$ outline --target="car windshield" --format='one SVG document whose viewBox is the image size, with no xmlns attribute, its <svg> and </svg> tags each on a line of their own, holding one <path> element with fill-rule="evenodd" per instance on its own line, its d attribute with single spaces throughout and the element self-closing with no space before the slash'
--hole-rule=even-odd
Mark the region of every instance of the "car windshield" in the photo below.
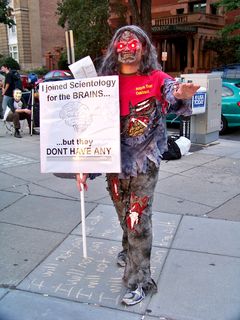
<svg viewBox="0 0 240 320">
<path fill-rule="evenodd" d="M 45 79 L 51 78 L 53 76 L 53 72 L 51 72 L 47 73 L 44 77 L 45 77 Z"/>
</svg>

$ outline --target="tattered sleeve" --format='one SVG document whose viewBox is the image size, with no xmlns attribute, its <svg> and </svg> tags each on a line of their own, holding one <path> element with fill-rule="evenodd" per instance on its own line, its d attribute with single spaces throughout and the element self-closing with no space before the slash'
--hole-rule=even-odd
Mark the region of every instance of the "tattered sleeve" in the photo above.
<svg viewBox="0 0 240 320">
<path fill-rule="evenodd" d="M 178 82 L 171 79 L 165 79 L 164 84 L 162 88 L 162 92 L 164 100 L 168 103 L 167 104 L 166 113 L 173 113 L 177 115 L 191 116 L 192 112 L 191 103 L 192 99 L 181 100 L 183 99 L 177 99 L 173 94 L 173 92 L 178 84 Z"/>
</svg>

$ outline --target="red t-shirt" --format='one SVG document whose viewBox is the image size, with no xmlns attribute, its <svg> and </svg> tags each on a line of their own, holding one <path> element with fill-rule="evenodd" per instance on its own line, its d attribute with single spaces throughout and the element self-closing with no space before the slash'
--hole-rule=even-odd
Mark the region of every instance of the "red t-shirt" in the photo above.
<svg viewBox="0 0 240 320">
<path fill-rule="evenodd" d="M 130 104 L 134 106 L 143 101 L 154 96 L 157 100 L 162 101 L 161 89 L 164 83 L 165 78 L 171 79 L 171 77 L 165 73 L 159 70 L 154 70 L 148 75 L 125 75 L 119 74 L 120 100 L 120 115 L 125 116 L 129 114 L 129 108 Z"/>
</svg>

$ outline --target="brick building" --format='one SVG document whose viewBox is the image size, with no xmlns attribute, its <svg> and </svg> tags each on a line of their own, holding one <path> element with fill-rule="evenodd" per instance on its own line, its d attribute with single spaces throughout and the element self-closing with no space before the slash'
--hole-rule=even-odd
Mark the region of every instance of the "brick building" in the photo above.
<svg viewBox="0 0 240 320">
<path fill-rule="evenodd" d="M 204 45 L 206 41 L 215 38 L 218 32 L 225 24 L 224 14 L 222 10 L 217 8 L 213 5 L 216 0 L 160 0 L 162 1 L 153 0 L 152 9 L 152 31 L 153 39 L 158 50 L 160 56 L 162 51 L 167 52 L 166 70 L 169 72 L 182 72 L 187 73 L 208 71 L 214 64 L 214 53 L 209 50 L 204 50 Z"/>
<path fill-rule="evenodd" d="M 166 71 L 171 73 L 202 72 L 210 70 L 214 65 L 215 57 L 213 52 L 204 49 L 204 45 L 207 40 L 212 39 L 217 36 L 218 31 L 221 30 L 227 21 L 222 10 L 217 8 L 213 5 L 216 0 L 152 0 L 152 39 L 158 51 L 160 61 L 163 52 L 167 53 L 167 59 L 163 64 Z M 0 23 L 0 53 L 5 54 L 11 54 L 20 64 L 22 69 L 28 70 L 42 66 L 46 66 L 50 69 L 57 68 L 57 61 L 62 50 L 65 46 L 65 32 L 57 23 L 58 18 L 55 14 L 58 0 L 11 0 L 10 6 L 14 8 L 14 17 L 17 25 L 10 29 Z M 127 22 L 131 23 L 130 12 L 127 18 Z M 113 25 L 117 23 L 117 19 L 112 18 Z M 122 2 L 128 5 L 129 0 L 122 0 Z M 233 20 L 230 14 L 229 22 Z"/>
<path fill-rule="evenodd" d="M 0 53 L 6 55 L 11 54 L 11 56 L 19 62 L 22 69 L 29 70 L 46 65 L 47 61 L 49 69 L 57 67 L 57 60 L 61 51 L 65 46 L 65 34 L 64 29 L 57 25 L 58 18 L 55 13 L 57 6 L 57 0 L 11 0 L 10 5 L 14 10 L 13 14 L 16 24 L 17 25 L 10 29 L 6 26 L 0 23 Z"/>
</svg>

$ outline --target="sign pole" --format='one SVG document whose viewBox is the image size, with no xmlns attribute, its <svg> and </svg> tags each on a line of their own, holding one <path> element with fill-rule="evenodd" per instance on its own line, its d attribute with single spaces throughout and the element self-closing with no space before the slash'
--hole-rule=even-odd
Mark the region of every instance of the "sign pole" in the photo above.
<svg viewBox="0 0 240 320">
<path fill-rule="evenodd" d="M 32 89 L 31 92 L 31 123 L 30 134 L 32 137 L 33 127 L 33 117 L 34 103 L 34 89 Z"/>
<path fill-rule="evenodd" d="M 75 53 L 74 46 L 73 31 L 71 30 L 69 30 L 65 32 L 66 46 L 67 52 L 68 64 L 71 64 L 75 62 Z"/>
<path fill-rule="evenodd" d="M 165 38 L 164 43 L 164 51 L 162 53 L 163 69 L 164 73 L 165 71 L 165 66 L 167 59 L 167 41 Z"/>
<path fill-rule="evenodd" d="M 81 206 L 81 219 L 82 231 L 83 251 L 83 257 L 86 258 L 87 258 L 87 251 L 86 232 L 85 213 L 85 207 L 84 190 L 84 186 L 85 185 L 81 184 L 80 198 Z M 74 43 L 73 32 L 74 31 L 70 30 L 65 32 L 66 45 L 67 51 L 68 62 L 69 64 L 73 64 L 75 61 Z M 80 173 L 80 177 L 82 180 L 83 175 L 84 174 Z"/>
<path fill-rule="evenodd" d="M 83 257 L 86 258 L 87 258 L 87 252 L 86 235 L 86 231 L 85 214 L 85 208 L 84 191 L 84 186 L 85 185 L 81 184 L 81 188 L 82 190 L 80 191 L 81 209 L 81 217 L 82 231 L 83 249 Z M 83 175 L 84 174 L 80 173 L 80 177 L 82 180 Z"/>
</svg>

